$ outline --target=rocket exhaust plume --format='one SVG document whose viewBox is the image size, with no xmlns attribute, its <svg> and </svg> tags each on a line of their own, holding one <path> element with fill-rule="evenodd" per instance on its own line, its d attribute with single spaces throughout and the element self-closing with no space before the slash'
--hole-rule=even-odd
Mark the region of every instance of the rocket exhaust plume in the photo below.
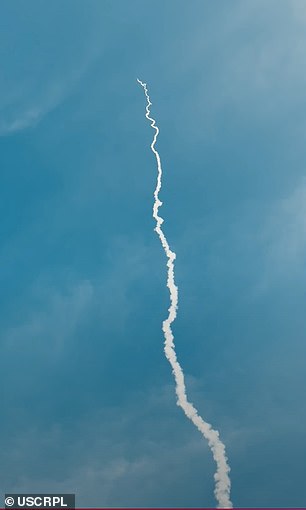
<svg viewBox="0 0 306 510">
<path fill-rule="evenodd" d="M 153 218 L 156 222 L 155 229 L 167 257 L 167 285 L 170 295 L 170 301 L 169 314 L 166 320 L 163 321 L 162 327 L 164 335 L 164 349 L 165 355 L 171 366 L 175 381 L 175 389 L 177 397 L 177 404 L 181 407 L 185 414 L 193 423 L 205 439 L 207 440 L 217 467 L 214 477 L 215 481 L 215 488 L 214 493 L 218 504 L 217 508 L 233 508 L 230 498 L 230 490 L 231 484 L 229 476 L 230 468 L 228 464 L 224 445 L 219 437 L 219 432 L 213 429 L 211 425 L 203 420 L 199 415 L 197 410 L 187 398 L 184 374 L 182 369 L 177 359 L 174 342 L 174 338 L 171 327 L 177 315 L 178 299 L 178 288 L 175 283 L 174 274 L 174 263 L 176 255 L 170 248 L 167 240 L 162 230 L 161 226 L 164 220 L 158 215 L 158 211 L 162 204 L 159 198 L 159 193 L 162 186 L 162 170 L 160 156 L 155 146 L 159 132 L 156 122 L 150 115 L 150 109 L 151 103 L 146 83 L 136 79 L 143 88 L 147 103 L 146 108 L 146 118 L 151 122 L 151 126 L 155 131 L 151 145 L 151 149 L 156 158 L 157 166 L 157 184 L 154 193 Z"/>
</svg>

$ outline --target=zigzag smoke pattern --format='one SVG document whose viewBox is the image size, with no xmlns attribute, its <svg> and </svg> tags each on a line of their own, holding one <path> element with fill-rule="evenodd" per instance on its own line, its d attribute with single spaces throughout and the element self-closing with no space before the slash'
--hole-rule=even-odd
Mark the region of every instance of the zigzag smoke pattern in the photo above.
<svg viewBox="0 0 306 510">
<path fill-rule="evenodd" d="M 218 508 L 233 508 L 230 498 L 230 492 L 231 484 L 229 476 L 230 468 L 228 464 L 225 450 L 225 446 L 219 438 L 219 432 L 213 429 L 211 425 L 203 420 L 199 415 L 197 409 L 189 402 L 187 398 L 184 374 L 176 355 L 173 335 L 171 325 L 175 320 L 177 315 L 178 301 L 178 288 L 175 283 L 174 274 L 174 262 L 176 255 L 170 248 L 167 240 L 161 228 L 164 219 L 158 215 L 158 211 L 162 204 L 159 198 L 159 193 L 162 186 L 162 170 L 160 156 L 155 146 L 159 132 L 156 122 L 150 115 L 150 109 L 151 103 L 146 83 L 136 79 L 144 91 L 147 103 L 146 110 L 146 118 L 151 122 L 151 126 L 155 131 L 151 145 L 151 149 L 156 158 L 158 171 L 156 188 L 154 193 L 153 217 L 156 222 L 155 230 L 159 238 L 168 260 L 167 261 L 168 272 L 167 275 L 167 284 L 170 294 L 170 301 L 169 314 L 167 319 L 163 321 L 162 327 L 164 334 L 164 349 L 165 355 L 171 366 L 175 381 L 175 389 L 177 397 L 177 404 L 181 407 L 185 414 L 193 423 L 201 433 L 203 437 L 207 440 L 217 467 L 214 477 L 215 481 L 215 488 L 214 493 L 218 504 Z"/>
</svg>

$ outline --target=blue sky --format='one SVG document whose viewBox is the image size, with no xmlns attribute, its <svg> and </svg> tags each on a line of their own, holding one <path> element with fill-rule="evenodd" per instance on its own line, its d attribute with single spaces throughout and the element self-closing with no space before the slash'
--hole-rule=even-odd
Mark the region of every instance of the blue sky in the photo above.
<svg viewBox="0 0 306 510">
<path fill-rule="evenodd" d="M 174 329 L 179 359 L 186 373 L 188 393 L 201 415 L 219 429 L 228 450 L 234 506 L 305 506 L 306 434 L 305 376 L 306 332 L 306 165 L 305 34 L 306 8 L 304 0 L 208 1 L 157 0 L 153 3 L 85 0 L 11 2 L 1 3 L 0 150 L 1 163 L 0 330 L 2 419 L 0 425 L 0 492 L 76 492 L 77 506 L 214 506 L 213 475 L 215 467 L 206 443 L 175 404 L 174 384 L 164 355 L 161 325 L 169 307 L 165 258 L 153 228 L 152 207 L 157 168 L 149 146 L 153 135 L 144 116 L 145 100 L 136 78 L 147 81 L 160 134 L 158 144 L 164 171 L 162 197 L 165 234 L 177 255 L 176 277 L 180 292 L 179 313 Z"/>
</svg>

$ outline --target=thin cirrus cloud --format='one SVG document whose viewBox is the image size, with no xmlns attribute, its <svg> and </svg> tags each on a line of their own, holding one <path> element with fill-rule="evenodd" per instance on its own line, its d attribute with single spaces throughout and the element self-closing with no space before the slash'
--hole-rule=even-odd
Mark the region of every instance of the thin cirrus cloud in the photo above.
<svg viewBox="0 0 306 510">
<path fill-rule="evenodd" d="M 31 304 L 29 310 L 23 303 L 23 310 L 19 309 L 19 314 L 24 317 L 19 324 L 9 324 L 3 335 L 1 347 L 2 355 L 5 353 L 11 356 L 19 353 L 24 349 L 28 352 L 34 351 L 43 357 L 47 356 L 51 360 L 56 360 L 62 355 L 65 350 L 67 342 L 73 335 L 82 317 L 86 312 L 92 303 L 94 295 L 94 288 L 91 282 L 85 280 L 77 282 L 65 288 L 52 288 L 46 285 L 31 289 L 28 295 L 28 300 Z M 33 306 L 36 301 L 38 304 Z"/>
<path fill-rule="evenodd" d="M 22 106 L 16 106 L 12 105 L 13 113 L 7 115 L 7 119 L 5 119 L 5 109 L 3 113 L 3 119 L 0 123 L 0 136 L 8 136 L 35 126 L 50 112 L 62 103 L 73 91 L 97 56 L 97 52 L 91 52 L 78 68 L 65 77 L 55 80 L 50 86 L 46 87 L 46 91 L 39 94 L 34 84 L 30 94 L 34 98 L 30 100 L 21 100 Z M 37 94 L 38 98 L 35 97 Z"/>
<path fill-rule="evenodd" d="M 203 26 L 196 27 L 185 40 L 182 50 L 187 56 L 175 66 L 178 84 L 181 80 L 186 85 L 179 90 L 182 96 L 187 98 L 178 105 L 174 104 L 173 109 L 178 119 L 183 115 L 193 127 L 192 138 L 203 138 L 203 128 L 209 138 L 209 133 L 218 128 L 218 119 L 224 117 L 224 108 L 234 108 L 231 119 L 246 118 L 249 125 L 251 120 L 258 122 L 274 121 L 285 115 L 292 106 L 303 101 L 306 78 L 305 68 L 306 48 L 303 25 L 300 20 L 305 18 L 305 4 L 300 2 L 234 2 L 228 9 L 224 3 L 217 18 L 206 18 L 210 21 L 205 28 L 205 33 L 203 37 Z M 173 50 L 170 46 L 168 58 Z M 206 65 L 198 65 L 201 61 Z"/>
<path fill-rule="evenodd" d="M 36 125 L 41 119 L 49 110 L 47 109 L 43 110 L 39 109 L 34 109 L 34 108 L 26 111 L 19 116 L 15 118 L 10 121 L 2 121 L 0 124 L 0 136 L 10 135 L 28 128 Z"/>
<path fill-rule="evenodd" d="M 6 489 L 17 492 L 28 490 L 56 490 L 60 492 L 76 492 L 78 505 L 90 505 L 145 506 L 149 504 L 153 506 L 160 506 L 164 500 L 170 507 L 196 500 L 194 496 L 176 489 L 167 494 L 167 486 L 174 487 L 176 478 L 182 479 L 182 485 L 188 485 L 191 476 L 190 469 L 191 463 L 200 461 L 203 467 L 202 448 L 207 448 L 196 435 L 191 437 L 181 427 L 181 419 L 176 419 L 177 426 L 169 438 L 165 433 L 169 428 L 169 423 L 166 419 L 172 399 L 172 388 L 159 386 L 149 391 L 140 391 L 120 407 L 113 404 L 112 408 L 91 410 L 89 415 L 85 416 L 69 429 L 69 436 L 63 423 L 53 422 L 43 427 L 34 421 L 27 423 L 15 439 L 10 439 L 3 449 L 3 457 L 10 467 L 14 458 L 18 458 L 18 466 L 9 469 L 5 479 Z M 37 464 L 38 452 L 50 460 L 43 471 Z M 210 483 L 204 480 L 201 484 L 200 492 L 207 493 L 211 490 Z M 203 463 L 208 470 L 213 469 L 208 458 Z M 57 454 L 60 450 L 63 460 L 58 467 Z M 152 477 L 157 480 L 159 491 L 152 482 Z M 162 411 L 164 420 L 157 418 Z M 181 463 L 182 458 L 191 460 Z M 167 453 L 170 445 L 172 454 Z"/>
<path fill-rule="evenodd" d="M 262 252 L 263 270 L 257 286 L 257 290 L 267 290 L 277 284 L 287 283 L 291 280 L 297 277 L 303 278 L 306 247 L 306 177 L 301 177 L 294 189 L 285 196 L 278 199 L 270 206 L 265 219 L 265 224 L 258 235 L 258 246 Z"/>
</svg>

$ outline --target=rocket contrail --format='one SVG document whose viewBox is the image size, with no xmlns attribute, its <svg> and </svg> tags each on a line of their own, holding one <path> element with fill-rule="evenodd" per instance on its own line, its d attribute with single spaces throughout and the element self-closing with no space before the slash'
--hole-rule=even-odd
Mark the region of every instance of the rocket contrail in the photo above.
<svg viewBox="0 0 306 510">
<path fill-rule="evenodd" d="M 187 398 L 186 389 L 183 371 L 177 359 L 174 342 L 174 338 L 171 327 L 177 315 L 178 299 L 178 288 L 175 283 L 174 274 L 174 261 L 177 255 L 170 248 L 167 240 L 161 228 L 164 219 L 158 215 L 159 207 L 163 205 L 159 198 L 159 193 L 162 186 L 162 170 L 160 157 L 158 152 L 155 148 L 159 130 L 154 119 L 150 117 L 150 109 L 151 103 L 146 83 L 136 79 L 143 88 L 147 102 L 146 111 L 146 118 L 151 122 L 151 126 L 155 131 L 151 145 L 151 149 L 156 158 L 158 171 L 156 188 L 154 193 L 153 217 L 156 222 L 155 230 L 159 238 L 168 260 L 167 284 L 170 294 L 170 301 L 169 314 L 167 319 L 163 321 L 162 327 L 164 334 L 164 349 L 165 355 L 171 366 L 175 381 L 175 389 L 177 397 L 177 403 L 183 410 L 185 414 L 193 423 L 198 429 L 206 440 L 207 440 L 217 466 L 216 472 L 214 476 L 215 482 L 215 496 L 218 503 L 218 508 L 233 508 L 230 498 L 230 490 L 231 484 L 229 476 L 230 467 L 229 467 L 225 450 L 225 446 L 219 438 L 219 432 L 213 429 L 211 425 L 203 420 L 199 415 L 197 410 Z"/>
</svg>

